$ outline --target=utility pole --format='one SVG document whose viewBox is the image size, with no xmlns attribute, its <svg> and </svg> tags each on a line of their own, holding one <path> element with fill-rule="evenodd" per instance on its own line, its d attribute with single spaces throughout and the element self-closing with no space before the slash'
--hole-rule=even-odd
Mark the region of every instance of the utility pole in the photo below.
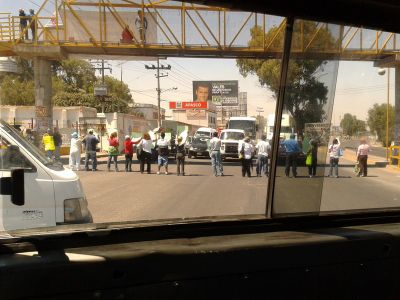
<svg viewBox="0 0 400 300">
<path fill-rule="evenodd" d="M 259 128 L 258 130 L 260 135 L 262 134 L 263 130 L 262 126 L 261 125 L 265 126 L 264 125 L 264 118 L 262 123 L 261 121 L 261 116 L 260 114 L 265 111 L 263 109 L 262 107 L 257 107 L 256 110 L 257 113 L 258 111 L 258 121 L 259 125 L 258 123 Z"/>
<path fill-rule="evenodd" d="M 157 58 L 157 66 L 151 65 L 152 66 L 146 65 L 145 64 L 145 68 L 149 70 L 157 70 L 157 74 L 155 75 L 157 79 L 157 84 L 158 112 L 158 127 L 161 127 L 161 109 L 160 107 L 161 97 L 160 78 L 169 76 L 167 75 L 169 74 L 160 74 L 160 70 L 171 70 L 171 66 L 169 65 L 163 66 L 165 65 L 160 65 L 159 58 Z"/>
<path fill-rule="evenodd" d="M 102 86 L 105 87 L 105 75 L 104 71 L 107 69 L 109 70 L 112 75 L 112 69 L 109 63 L 107 67 L 105 67 L 105 63 L 102 59 L 100 63 L 100 61 L 93 61 L 95 62 L 90 61 L 90 62 L 93 66 L 93 69 L 96 70 L 100 70 L 102 78 Z M 103 95 L 101 96 L 102 100 L 102 113 L 104 113 L 105 99 L 105 95 Z M 101 63 L 101 66 L 98 65 L 100 65 Z M 98 66 L 96 67 L 97 64 Z M 122 72 L 122 70 L 120 71 Z M 122 77 L 122 73 L 121 74 Z"/>
</svg>

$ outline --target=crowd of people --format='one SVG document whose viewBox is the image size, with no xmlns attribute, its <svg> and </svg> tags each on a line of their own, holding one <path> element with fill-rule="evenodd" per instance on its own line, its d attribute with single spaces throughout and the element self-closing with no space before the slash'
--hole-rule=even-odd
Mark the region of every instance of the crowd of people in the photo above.
<svg viewBox="0 0 400 300">
<path fill-rule="evenodd" d="M 169 175 L 169 150 L 170 142 L 166 137 L 164 132 L 159 133 L 159 139 L 151 139 L 149 133 L 144 133 L 142 137 L 133 139 L 128 135 L 125 136 L 121 153 L 117 132 L 112 132 L 108 139 L 108 150 L 107 171 L 111 171 L 111 164 L 113 163 L 115 172 L 119 172 L 118 157 L 124 154 L 125 172 L 132 172 L 133 156 L 135 151 L 140 164 L 140 172 L 150 174 L 155 150 L 157 157 L 157 175 L 161 174 L 164 167 L 164 175 Z M 251 177 L 254 158 L 256 158 L 256 177 L 269 176 L 269 161 L 271 153 L 271 146 L 264 134 L 255 146 L 248 136 L 238 144 L 238 153 L 241 163 L 241 173 L 243 177 Z M 85 151 L 84 170 L 97 171 L 97 146 L 101 141 L 93 134 L 93 130 L 89 130 L 87 136 L 79 137 L 77 132 L 71 133 L 69 163 L 69 168 L 76 171 L 81 169 L 80 162 L 82 145 Z M 285 175 L 289 178 L 291 170 L 293 177 L 297 177 L 297 167 L 299 154 L 303 151 L 294 134 L 288 139 L 282 141 L 281 145 L 285 151 Z M 42 142 L 47 158 L 60 161 L 60 150 L 62 143 L 62 137 L 58 129 L 54 127 L 53 131 L 49 128 L 43 136 Z M 224 170 L 221 155 L 221 141 L 216 131 L 208 143 L 208 147 L 210 155 L 212 174 L 216 176 L 224 176 Z M 329 161 L 329 177 L 339 178 L 339 159 L 344 154 L 339 138 L 334 138 L 332 142 L 328 147 Z M 308 149 L 304 153 L 306 157 L 309 178 L 315 177 L 317 173 L 319 140 L 310 138 Z M 357 150 L 356 176 L 365 177 L 368 173 L 367 161 L 370 148 L 365 139 L 362 139 Z M 185 177 L 185 159 L 186 153 L 185 140 L 179 136 L 176 140 L 176 175 Z M 26 138 L 33 142 L 33 137 L 27 129 Z"/>
</svg>

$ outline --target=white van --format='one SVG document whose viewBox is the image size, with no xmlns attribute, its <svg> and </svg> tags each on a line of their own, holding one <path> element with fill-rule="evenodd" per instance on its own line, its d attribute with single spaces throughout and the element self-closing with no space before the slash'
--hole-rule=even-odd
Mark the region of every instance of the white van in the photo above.
<svg viewBox="0 0 400 300">
<path fill-rule="evenodd" d="M 225 129 L 221 131 L 220 140 L 221 138 L 221 158 L 224 159 L 227 157 L 236 158 L 238 158 L 238 150 L 239 144 L 245 137 L 245 131 L 240 129 Z"/>
<path fill-rule="evenodd" d="M 216 130 L 212 128 L 205 127 L 201 127 L 195 132 L 194 137 L 197 138 L 202 138 L 206 137 L 211 139 L 213 137 L 213 133 L 217 131 Z"/>
<path fill-rule="evenodd" d="M 59 224 L 88 223 L 92 222 L 92 216 L 88 208 L 88 204 L 79 178 L 73 171 L 63 168 L 62 164 L 51 161 L 35 146 L 22 137 L 19 132 L 4 121 L 0 120 L 0 231 L 51 226 L 55 226 Z"/>
</svg>

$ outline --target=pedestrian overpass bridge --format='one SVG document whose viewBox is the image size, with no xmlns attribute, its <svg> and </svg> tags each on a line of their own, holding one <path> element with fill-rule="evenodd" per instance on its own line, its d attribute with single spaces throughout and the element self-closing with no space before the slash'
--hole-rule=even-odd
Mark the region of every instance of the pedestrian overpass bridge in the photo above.
<svg viewBox="0 0 400 300">
<path fill-rule="evenodd" d="M 282 54 L 285 18 L 251 12 L 234 11 L 224 8 L 207 6 L 181 2 L 163 0 L 155 2 L 151 0 L 136 1 L 120 0 L 44 0 L 33 18 L 21 17 L 11 13 L 0 13 L 0 56 L 20 56 L 28 58 L 39 57 L 58 60 L 76 56 L 85 57 L 104 56 L 130 60 L 137 56 L 226 57 L 280 58 Z M 336 25 L 307 21 L 298 21 L 295 25 L 292 49 L 291 54 L 300 58 L 333 59 L 369 61 L 379 60 L 398 53 L 400 49 L 399 36 L 393 33 L 348 26 Z M 21 27 L 19 22 L 27 18 L 27 27 Z"/>
</svg>

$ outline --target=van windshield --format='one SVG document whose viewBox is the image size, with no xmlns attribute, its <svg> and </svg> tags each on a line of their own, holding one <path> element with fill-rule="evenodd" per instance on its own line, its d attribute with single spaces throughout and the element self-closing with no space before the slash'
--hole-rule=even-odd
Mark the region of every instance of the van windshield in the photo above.
<svg viewBox="0 0 400 300">
<path fill-rule="evenodd" d="M 206 131 L 197 131 L 196 133 L 196 137 L 210 137 L 210 132 Z"/>
<path fill-rule="evenodd" d="M 0 120 L 0 127 L 8 133 L 21 147 L 25 149 L 38 160 L 43 164 L 48 167 L 54 170 L 62 170 L 64 169 L 61 163 L 55 162 L 46 157 L 35 145 L 29 142 L 14 128 L 2 120 Z"/>
<path fill-rule="evenodd" d="M 244 139 L 244 134 L 241 132 L 223 132 L 221 136 L 221 139 L 224 140 L 240 140 Z"/>
</svg>

